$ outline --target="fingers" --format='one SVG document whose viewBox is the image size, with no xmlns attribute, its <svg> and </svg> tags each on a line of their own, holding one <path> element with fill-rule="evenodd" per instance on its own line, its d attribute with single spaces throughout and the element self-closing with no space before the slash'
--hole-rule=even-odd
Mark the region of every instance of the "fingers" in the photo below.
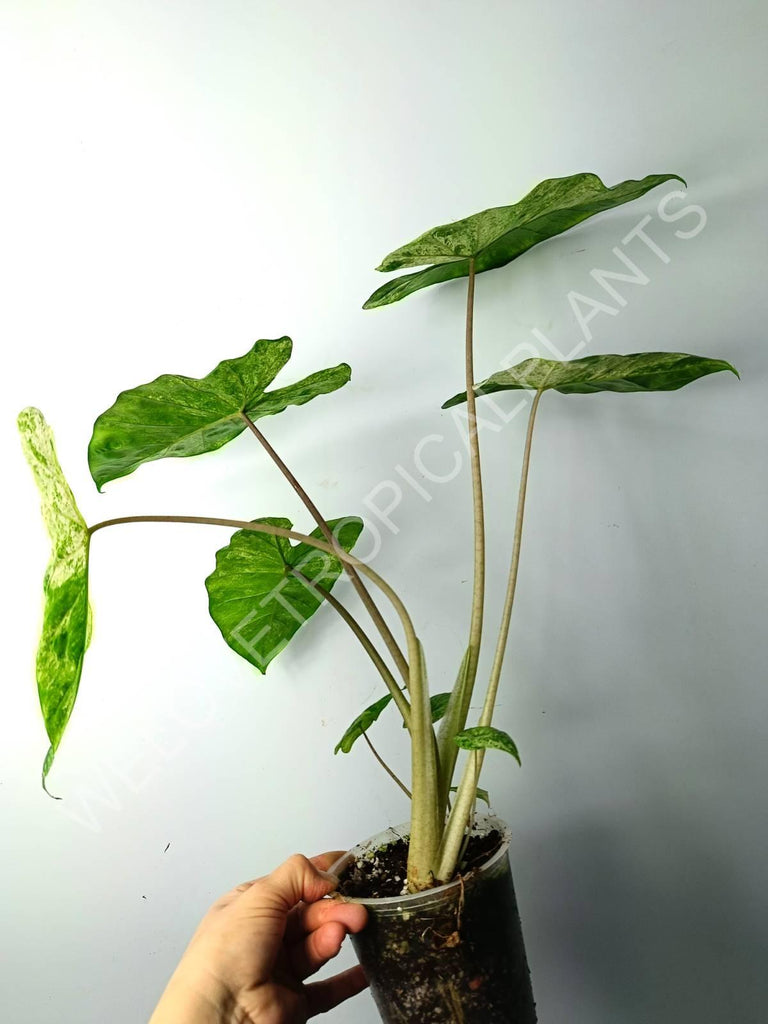
<svg viewBox="0 0 768 1024">
<path fill-rule="evenodd" d="M 338 884 L 338 879 L 319 868 L 303 855 L 297 854 L 288 859 L 271 873 L 244 890 L 240 898 L 245 902 L 258 902 L 265 899 L 276 900 L 287 914 L 298 902 L 313 903 L 334 890 Z"/>
<path fill-rule="evenodd" d="M 249 889 L 261 879 L 252 879 L 252 880 L 242 883 L 233 888 L 218 898 L 211 906 L 211 911 L 218 911 L 222 910 L 231 904 L 243 893 Z"/>
<path fill-rule="evenodd" d="M 329 979 L 311 984 L 305 987 L 308 1007 L 308 1016 L 312 1017 L 327 1012 L 365 989 L 368 983 L 360 966 L 356 966 Z"/>
<path fill-rule="evenodd" d="M 284 868 L 294 860 L 308 861 L 318 872 L 324 873 L 344 855 L 345 851 L 329 851 L 307 859 L 298 854 L 288 860 L 278 871 Z M 212 909 L 222 909 L 230 904 L 241 895 L 249 890 L 257 883 L 264 881 L 264 878 L 256 878 L 242 883 L 223 895 L 217 900 Z M 330 887 L 326 892 L 333 891 Z"/>
<path fill-rule="evenodd" d="M 331 901 L 323 901 L 306 907 L 301 918 L 303 929 L 298 935 L 287 935 L 290 961 L 297 976 L 303 979 L 314 973 L 330 959 L 337 955 L 347 933 L 361 931 L 366 924 L 367 912 L 362 906 Z"/>
<path fill-rule="evenodd" d="M 343 924 L 337 921 L 329 921 L 320 926 L 303 940 L 290 948 L 289 957 L 292 969 L 295 975 L 302 980 L 317 972 L 323 965 L 339 953 L 346 934 L 346 929 Z"/>
<path fill-rule="evenodd" d="M 367 911 L 362 905 L 334 900 L 321 900 L 312 904 L 297 906 L 287 919 L 286 940 L 290 943 L 298 942 L 325 923 L 333 920 L 342 923 L 348 932 L 356 933 L 362 930 L 367 920 Z"/>
<path fill-rule="evenodd" d="M 332 866 L 345 855 L 346 851 L 329 851 L 309 858 L 312 863 L 320 870 L 325 871 L 329 871 Z"/>
</svg>

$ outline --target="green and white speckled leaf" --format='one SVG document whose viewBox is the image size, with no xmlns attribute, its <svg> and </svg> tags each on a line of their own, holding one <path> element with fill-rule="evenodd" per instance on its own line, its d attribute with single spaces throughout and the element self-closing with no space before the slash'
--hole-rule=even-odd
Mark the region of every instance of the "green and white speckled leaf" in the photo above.
<svg viewBox="0 0 768 1024">
<path fill-rule="evenodd" d="M 292 351 L 291 338 L 258 340 L 245 356 L 221 361 L 210 374 L 200 379 L 174 375 L 163 375 L 151 382 L 121 393 L 113 405 L 97 418 L 87 452 L 92 478 L 99 489 L 107 482 L 128 475 L 145 462 L 168 457 L 189 457 L 216 450 L 240 434 L 246 427 L 243 412 L 253 421 L 282 412 L 290 405 L 302 405 L 320 395 L 335 391 L 350 380 L 350 367 L 344 363 L 315 373 L 294 384 L 270 391 L 265 390 L 289 359 Z"/>
<path fill-rule="evenodd" d="M 383 285 L 372 294 L 362 308 L 370 309 L 395 302 L 425 287 L 469 275 L 470 259 L 474 258 L 476 274 L 498 268 L 514 260 L 537 244 L 561 233 L 597 214 L 614 208 L 640 197 L 658 185 L 671 180 L 684 181 L 676 174 L 656 174 L 606 187 L 598 176 L 592 173 L 581 173 L 563 177 L 544 180 L 515 205 L 489 209 L 457 221 L 434 228 L 386 256 L 377 270 L 393 271 L 409 267 L 426 267 L 415 273 L 401 276 Z"/>
<path fill-rule="evenodd" d="M 226 642 L 234 651 L 264 673 L 268 665 L 323 602 L 323 598 L 291 572 L 296 569 L 306 578 L 326 590 L 330 591 L 344 569 L 339 559 L 304 543 L 293 545 L 288 539 L 241 529 L 234 534 L 228 544 L 217 552 L 215 569 L 205 581 L 209 597 L 209 611 Z M 364 524 L 358 517 L 330 520 L 328 524 L 341 548 L 350 553 L 359 537 Z M 291 529 L 292 525 L 289 519 L 266 517 L 253 522 Z M 319 540 L 325 539 L 318 527 L 309 535 Z"/>
<path fill-rule="evenodd" d="M 44 579 L 44 607 L 42 631 L 36 658 L 36 675 L 40 705 L 50 745 L 42 771 L 43 787 L 73 709 L 81 677 L 84 657 L 90 638 L 90 616 L 88 598 L 89 533 L 57 458 L 52 432 L 39 409 L 28 408 L 19 413 L 18 424 L 23 448 L 42 498 L 42 513 L 51 542 L 51 553 Z"/>
<path fill-rule="evenodd" d="M 739 374 L 730 363 L 722 360 L 676 352 L 645 352 L 625 355 L 606 354 L 589 356 L 570 361 L 561 361 L 539 358 L 528 359 L 509 369 L 497 372 L 474 388 L 477 397 L 507 390 L 555 390 L 564 394 L 589 394 L 601 392 L 631 393 L 676 390 L 703 376 L 723 371 Z M 446 401 L 442 408 L 450 408 L 466 401 L 466 391 Z"/>
<path fill-rule="evenodd" d="M 464 730 L 456 735 L 455 742 L 460 748 L 468 750 L 489 749 L 499 749 L 511 754 L 520 765 L 521 761 L 518 750 L 515 743 L 508 733 L 490 726 L 475 726 Z"/>
</svg>

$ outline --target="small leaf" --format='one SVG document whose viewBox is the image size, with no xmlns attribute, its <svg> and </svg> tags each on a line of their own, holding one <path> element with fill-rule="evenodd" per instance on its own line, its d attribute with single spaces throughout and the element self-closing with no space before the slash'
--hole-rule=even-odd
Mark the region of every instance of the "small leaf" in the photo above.
<svg viewBox="0 0 768 1024">
<path fill-rule="evenodd" d="M 128 475 L 143 463 L 167 457 L 188 457 L 216 450 L 241 433 L 246 427 L 243 412 L 252 420 L 279 413 L 291 405 L 302 405 L 320 395 L 335 391 L 350 380 L 350 366 L 343 364 L 317 372 L 292 385 L 271 391 L 265 390 L 289 359 L 293 347 L 289 337 L 257 341 L 249 352 L 241 357 L 222 361 L 206 376 L 200 379 L 174 375 L 163 375 L 151 382 L 121 393 L 113 405 L 96 419 L 88 451 L 91 474 L 99 490 L 109 481 Z"/>
<path fill-rule="evenodd" d="M 489 794 L 487 790 L 478 787 L 476 790 L 476 798 L 483 801 L 490 807 L 490 803 Z M 455 793 L 459 790 L 457 786 L 450 787 L 450 792 Z"/>
<path fill-rule="evenodd" d="M 378 718 L 392 700 L 391 694 L 387 694 L 364 710 L 350 725 L 335 748 L 333 753 L 343 752 L 348 754 L 354 744 Z"/>
<path fill-rule="evenodd" d="M 349 751 L 353 742 L 362 735 L 373 722 L 377 720 L 383 710 L 393 698 L 388 695 L 369 707 L 353 722 L 336 748 L 335 753 L 340 749 L 345 753 Z M 431 715 L 433 724 L 443 718 L 450 693 L 434 694 L 430 699 Z M 376 711 L 372 718 L 368 718 L 369 713 Z M 352 733 L 353 734 L 347 745 L 345 744 Z M 407 728 L 404 721 L 401 728 Z M 362 728 L 358 729 L 362 722 Z"/>
<path fill-rule="evenodd" d="M 433 695 L 430 699 L 431 719 L 433 724 L 441 720 L 445 716 L 451 694 L 447 692 Z M 403 728 L 407 728 L 405 722 L 403 722 Z"/>
<path fill-rule="evenodd" d="M 487 749 L 500 749 L 510 754 L 521 764 L 520 757 L 516 745 L 508 733 L 490 726 L 476 726 L 464 730 L 456 735 L 455 742 L 460 748 L 468 750 Z"/>
<path fill-rule="evenodd" d="M 23 448 L 42 498 L 42 512 L 52 546 L 43 586 L 45 600 L 42 630 L 36 658 L 36 672 L 39 700 L 50 747 L 45 759 L 42 774 L 43 787 L 73 709 L 81 677 L 84 657 L 90 638 L 90 617 L 88 598 L 89 533 L 57 458 L 52 432 L 39 409 L 28 408 L 19 413 L 18 424 Z"/>
<path fill-rule="evenodd" d="M 722 360 L 675 352 L 645 352 L 626 355 L 594 355 L 570 361 L 561 361 L 538 358 L 527 359 L 513 367 L 496 373 L 474 388 L 477 397 L 507 390 L 555 390 L 564 394 L 588 394 L 602 392 L 626 393 L 676 390 L 703 376 L 722 371 L 739 374 L 730 363 Z M 443 408 L 450 408 L 466 401 L 466 391 L 443 403 Z"/>
<path fill-rule="evenodd" d="M 444 716 L 447 710 L 449 700 L 451 695 L 450 692 L 446 692 L 433 695 L 430 699 L 432 720 L 433 724 L 441 720 Z"/>
<path fill-rule="evenodd" d="M 492 208 L 457 221 L 434 228 L 388 255 L 377 269 L 381 271 L 392 271 L 409 267 L 431 265 L 415 273 L 401 276 L 378 288 L 363 306 L 367 309 L 395 302 L 427 286 L 468 275 L 471 257 L 475 259 L 475 271 L 479 273 L 506 265 L 540 242 L 555 236 L 593 216 L 639 198 L 651 189 L 667 181 L 683 179 L 673 174 L 650 175 L 638 181 L 628 180 L 607 188 L 596 174 L 581 173 L 569 176 L 544 180 L 515 205 Z"/>
<path fill-rule="evenodd" d="M 291 572 L 296 569 L 305 577 L 325 590 L 331 590 L 343 570 L 340 559 L 303 543 L 292 545 L 287 539 L 241 529 L 233 535 L 228 545 L 217 552 L 215 569 L 205 581 L 209 597 L 209 611 L 229 646 L 263 673 L 268 665 L 323 602 L 322 597 Z M 341 548 L 349 553 L 359 537 L 363 526 L 361 519 L 349 517 L 330 521 L 328 525 Z M 253 522 L 292 529 L 289 519 L 266 517 Z M 309 535 L 320 540 L 324 539 L 318 527 Z"/>
</svg>

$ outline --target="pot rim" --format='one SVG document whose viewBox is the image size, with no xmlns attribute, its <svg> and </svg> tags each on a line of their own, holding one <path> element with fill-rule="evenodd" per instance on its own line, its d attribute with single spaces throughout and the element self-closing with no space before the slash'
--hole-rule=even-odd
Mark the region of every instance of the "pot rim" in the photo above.
<svg viewBox="0 0 768 1024">
<path fill-rule="evenodd" d="M 427 903 L 448 895 L 470 877 L 490 870 L 503 858 L 507 856 L 511 839 L 511 830 L 508 824 L 494 814 L 477 814 L 472 832 L 476 834 L 485 830 L 496 830 L 501 833 L 502 841 L 498 849 L 490 858 L 464 875 L 444 884 L 419 892 L 387 897 L 350 897 L 334 892 L 332 896 L 345 902 L 385 909 L 422 902 Z M 335 862 L 328 871 L 339 876 L 358 856 L 394 840 L 408 836 L 410 829 L 410 821 L 397 826 L 392 826 L 354 846 Z"/>
</svg>

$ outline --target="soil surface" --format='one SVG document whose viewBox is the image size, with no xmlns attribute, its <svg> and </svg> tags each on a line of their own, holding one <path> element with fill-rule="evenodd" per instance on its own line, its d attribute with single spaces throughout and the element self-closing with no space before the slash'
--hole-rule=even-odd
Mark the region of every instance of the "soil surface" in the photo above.
<svg viewBox="0 0 768 1024">
<path fill-rule="evenodd" d="M 409 843 L 407 838 L 402 838 L 379 850 L 357 859 L 343 874 L 338 891 L 344 896 L 365 899 L 399 896 L 404 893 L 406 880 Z M 471 836 L 459 867 L 459 873 L 465 876 L 492 856 L 501 847 L 502 837 L 499 831 L 494 830 L 486 834 Z"/>
</svg>

